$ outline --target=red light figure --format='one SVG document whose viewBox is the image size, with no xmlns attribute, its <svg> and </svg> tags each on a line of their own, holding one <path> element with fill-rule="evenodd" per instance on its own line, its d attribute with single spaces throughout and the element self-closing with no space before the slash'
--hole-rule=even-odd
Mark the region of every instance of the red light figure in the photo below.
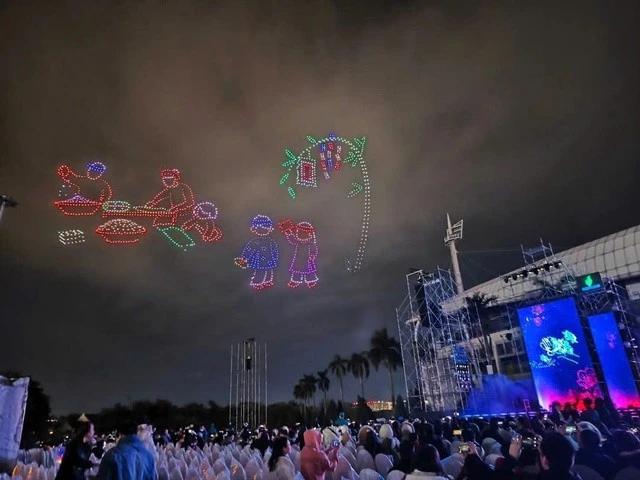
<svg viewBox="0 0 640 480">
<path fill-rule="evenodd" d="M 65 186 L 71 187 L 75 194 L 73 198 L 103 203 L 110 200 L 113 195 L 112 189 L 108 182 L 101 178 L 106 170 L 106 166 L 99 162 L 91 162 L 87 164 L 86 175 L 77 174 L 69 167 L 65 165 L 60 166 L 57 171 L 58 175 L 62 178 Z"/>
<path fill-rule="evenodd" d="M 189 215 L 195 203 L 194 196 L 191 188 L 186 184 L 181 182 L 181 175 L 178 169 L 166 169 L 161 172 L 162 183 L 166 187 L 152 198 L 145 206 L 147 208 L 163 208 L 171 214 L 169 217 L 161 216 L 154 218 L 153 227 L 176 226 L 180 217 Z"/>
</svg>

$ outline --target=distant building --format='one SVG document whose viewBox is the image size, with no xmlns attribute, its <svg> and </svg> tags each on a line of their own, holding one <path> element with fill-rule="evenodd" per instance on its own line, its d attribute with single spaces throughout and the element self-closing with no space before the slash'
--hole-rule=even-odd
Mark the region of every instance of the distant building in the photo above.
<svg viewBox="0 0 640 480">
<path fill-rule="evenodd" d="M 375 400 L 367 400 L 367 404 L 369 408 L 373 411 L 388 411 L 393 410 L 393 404 L 391 401 Z M 355 402 L 351 405 L 354 407 L 357 407 L 359 403 Z"/>
</svg>

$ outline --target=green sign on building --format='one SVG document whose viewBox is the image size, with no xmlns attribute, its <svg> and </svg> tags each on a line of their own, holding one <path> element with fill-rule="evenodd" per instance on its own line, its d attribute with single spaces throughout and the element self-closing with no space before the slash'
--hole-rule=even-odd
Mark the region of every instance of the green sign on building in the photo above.
<svg viewBox="0 0 640 480">
<path fill-rule="evenodd" d="M 576 277 L 576 281 L 578 290 L 582 292 L 587 292 L 597 290 L 603 288 L 602 278 L 600 273 L 596 272 Z"/>
</svg>

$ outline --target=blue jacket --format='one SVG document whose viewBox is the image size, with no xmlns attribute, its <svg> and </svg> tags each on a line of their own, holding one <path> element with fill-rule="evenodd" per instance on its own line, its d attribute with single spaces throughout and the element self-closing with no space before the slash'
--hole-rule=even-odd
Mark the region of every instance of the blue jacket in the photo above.
<svg viewBox="0 0 640 480">
<path fill-rule="evenodd" d="M 136 435 L 128 435 L 121 438 L 117 445 L 106 453 L 101 462 L 97 477 L 100 480 L 156 480 L 155 460 L 151 452 L 146 449 Z"/>
</svg>

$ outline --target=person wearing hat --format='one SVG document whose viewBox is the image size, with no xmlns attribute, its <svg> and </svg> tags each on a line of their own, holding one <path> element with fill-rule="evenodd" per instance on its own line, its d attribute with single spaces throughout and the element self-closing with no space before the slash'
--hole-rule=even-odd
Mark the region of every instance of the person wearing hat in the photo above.
<svg viewBox="0 0 640 480">
<path fill-rule="evenodd" d="M 250 232 L 255 236 L 246 243 L 240 256 L 234 260 L 239 267 L 252 270 L 250 285 L 254 290 L 260 290 L 274 286 L 274 270 L 277 268 L 279 259 L 279 248 L 277 243 L 271 235 L 274 229 L 273 222 L 270 217 L 263 215 L 257 215 L 252 220 L 250 224 Z"/>
<path fill-rule="evenodd" d="M 181 182 L 181 175 L 178 169 L 164 169 L 161 173 L 162 184 L 166 187 L 153 197 L 153 199 L 146 203 L 145 208 L 158 208 L 167 210 L 170 216 L 157 216 L 153 222 L 153 227 L 176 226 L 180 217 L 190 215 L 195 202 L 193 191 L 187 184 Z"/>
</svg>

